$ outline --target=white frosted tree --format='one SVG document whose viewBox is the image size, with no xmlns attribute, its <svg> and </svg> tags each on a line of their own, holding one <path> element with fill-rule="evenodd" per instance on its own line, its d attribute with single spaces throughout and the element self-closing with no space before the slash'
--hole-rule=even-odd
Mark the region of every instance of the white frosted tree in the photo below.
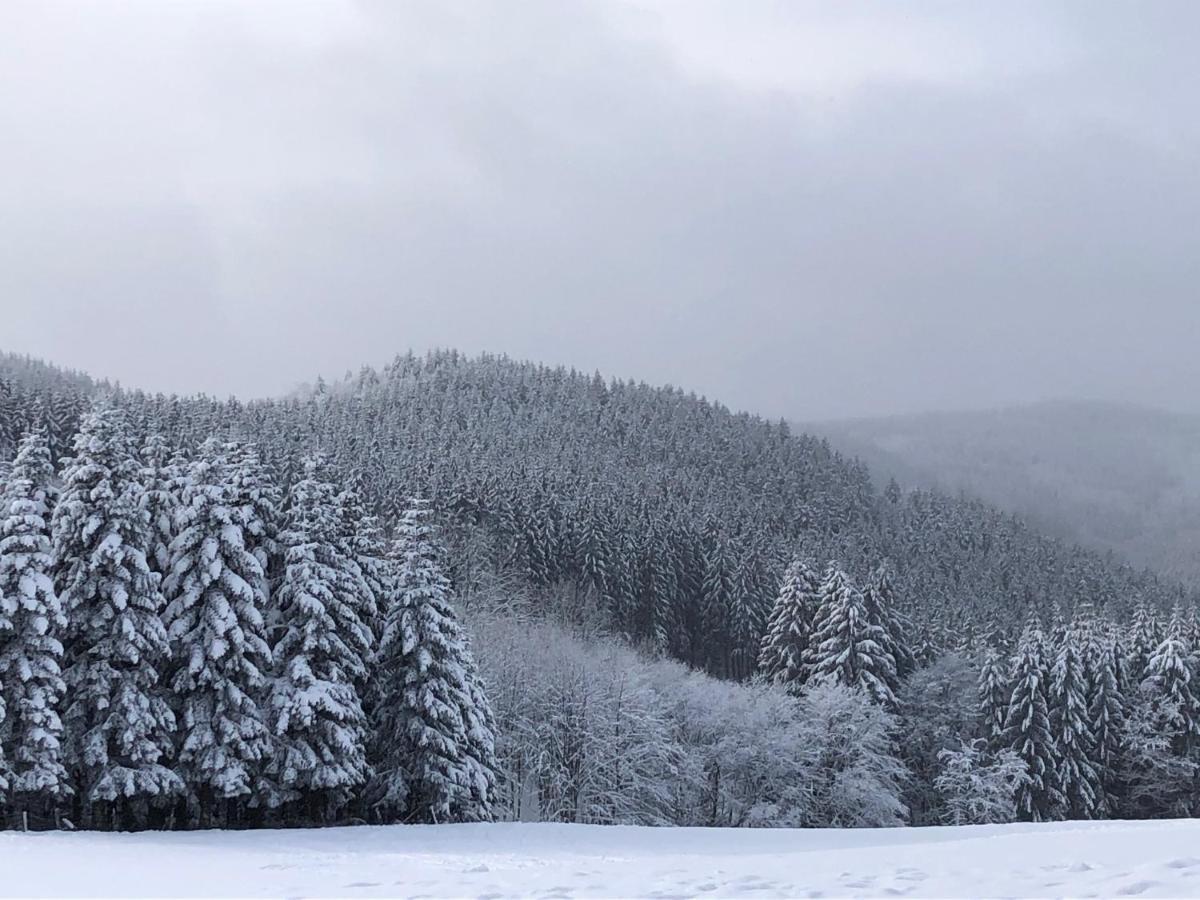
<svg viewBox="0 0 1200 900">
<path fill-rule="evenodd" d="M 1092 674 L 1092 694 L 1089 701 L 1089 715 L 1094 737 L 1094 758 L 1103 788 L 1101 810 L 1107 816 L 1113 816 L 1118 808 L 1122 786 L 1118 781 L 1117 767 L 1124 751 L 1125 722 L 1128 703 L 1124 651 L 1115 627 L 1102 630 L 1094 626 L 1088 647 L 1089 667 Z"/>
<path fill-rule="evenodd" d="M 233 442 L 225 445 L 223 452 L 227 461 L 233 495 L 231 500 L 239 509 L 239 516 L 243 523 L 245 549 L 256 557 L 262 572 L 262 591 L 269 594 L 268 583 L 279 561 L 279 532 L 281 512 L 281 500 L 280 491 L 270 470 L 263 462 L 256 444 Z"/>
<path fill-rule="evenodd" d="M 238 800 L 264 801 L 261 783 L 261 764 L 271 748 L 262 699 L 271 660 L 263 616 L 267 600 L 261 562 L 248 547 L 249 518 L 245 507 L 239 505 L 230 463 L 216 439 L 208 439 L 200 449 L 178 509 L 175 535 L 170 547 L 170 571 L 164 590 L 168 602 L 165 617 L 172 649 L 171 682 L 179 729 L 177 770 L 187 787 L 201 825 L 211 825 L 221 811 L 226 825 L 237 820 Z"/>
<path fill-rule="evenodd" d="M 982 730 L 989 747 L 996 747 L 1000 745 L 1004 728 L 1009 698 L 1008 680 L 1003 658 L 995 647 L 990 642 L 985 648 L 978 678 L 978 691 L 979 713 L 982 724 Z"/>
<path fill-rule="evenodd" d="M 275 744 L 267 770 L 279 791 L 273 803 L 305 802 L 310 818 L 321 820 L 336 814 L 368 778 L 365 714 L 356 684 L 366 677 L 371 640 L 369 627 L 358 617 L 361 599 L 369 590 L 357 565 L 340 548 L 341 525 L 335 487 L 324 476 L 324 461 L 316 455 L 306 458 L 304 475 L 289 491 L 286 528 L 280 537 L 283 556 L 283 572 L 272 603 L 273 622 L 280 633 L 273 647 L 275 671 L 270 700 L 270 716 Z"/>
<path fill-rule="evenodd" d="M 885 647 L 886 640 L 882 626 L 872 622 L 862 594 L 836 564 L 830 564 L 821 587 L 820 601 L 808 654 L 810 682 L 817 684 L 837 683 L 862 690 L 874 701 L 890 708 L 895 706 L 895 697 L 891 687 L 895 677 L 894 660 Z"/>
<path fill-rule="evenodd" d="M 941 750 L 938 755 L 943 770 L 935 777 L 934 786 L 942 799 L 943 821 L 949 825 L 987 824 L 1013 822 L 1017 816 L 1017 792 L 1029 779 L 1025 764 L 1012 749 L 1003 749 L 991 754 L 987 751 L 985 740 L 978 739 L 974 741 L 962 741 L 959 748 Z"/>
<path fill-rule="evenodd" d="M 67 773 L 62 761 L 60 705 L 65 691 L 61 670 L 63 648 L 60 639 L 66 621 L 52 579 L 50 520 L 56 496 L 50 451 L 45 434 L 39 430 L 28 433 L 21 442 L 4 490 L 0 494 L 0 779 L 7 764 L 7 786 L 15 805 L 45 811 L 70 792 Z"/>
<path fill-rule="evenodd" d="M 892 668 L 895 674 L 890 685 L 894 692 L 898 689 L 900 680 L 916 669 L 916 658 L 910 643 L 912 639 L 912 625 L 900 610 L 892 567 L 886 562 L 879 565 L 871 574 L 863 594 L 870 622 L 881 626 L 884 652 L 892 658 Z"/>
<path fill-rule="evenodd" d="M 1051 726 L 1048 691 L 1048 667 L 1045 657 L 1045 640 L 1039 627 L 1031 622 L 1025 627 L 1019 640 L 1011 674 L 1011 691 L 1002 744 L 1014 751 L 1025 765 L 1030 778 L 1018 788 L 1017 806 L 1019 816 L 1026 821 L 1044 821 L 1052 819 L 1063 806 L 1057 770 L 1057 746 Z"/>
<path fill-rule="evenodd" d="M 148 559 L 154 572 L 165 578 L 170 568 L 170 544 L 174 535 L 176 511 L 181 487 L 179 482 L 184 470 L 180 460 L 173 461 L 169 446 L 162 434 L 155 432 L 148 436 L 141 449 L 141 483 L 140 504 L 148 519 L 150 540 Z"/>
<path fill-rule="evenodd" d="M 1094 818 L 1103 806 L 1103 790 L 1098 772 L 1093 762 L 1095 751 L 1095 737 L 1091 724 L 1088 700 L 1094 688 L 1088 682 L 1084 654 L 1084 640 L 1077 625 L 1068 625 L 1062 635 L 1051 674 L 1050 699 L 1052 728 L 1057 741 L 1056 772 L 1065 815 L 1073 819 Z"/>
<path fill-rule="evenodd" d="M 169 653 L 167 634 L 160 617 L 163 605 L 159 579 L 147 562 L 149 523 L 140 503 L 139 467 L 133 455 L 124 414 L 118 407 L 102 403 L 86 414 L 74 444 L 74 457 L 65 472 L 62 495 L 53 518 L 54 553 L 57 561 L 57 587 L 69 622 L 65 641 L 67 700 L 63 717 L 67 761 L 76 776 L 85 816 L 97 824 L 114 826 L 144 822 L 147 806 L 162 803 L 179 791 L 182 783 L 168 765 L 175 722 L 158 676 Z"/>
<path fill-rule="evenodd" d="M 378 701 L 374 714 L 383 797 L 380 807 L 382 815 L 429 822 L 491 820 L 496 785 L 495 724 L 470 648 L 450 601 L 450 585 L 442 567 L 441 554 L 424 503 L 413 501 L 399 524 L 395 552 L 399 564 L 392 597 L 387 604 L 377 661 Z"/>
<path fill-rule="evenodd" d="M 338 509 L 342 552 L 358 566 L 368 590 L 359 597 L 358 616 L 370 627 L 373 651 L 382 624 L 380 620 L 380 606 L 389 587 L 392 565 L 387 556 L 387 547 L 377 518 L 367 511 L 361 490 L 353 484 L 338 494 Z"/>
<path fill-rule="evenodd" d="M 1190 658 L 1191 650 L 1185 635 L 1183 614 L 1178 605 L 1174 610 L 1165 636 L 1151 655 L 1146 666 L 1145 684 L 1150 695 L 1162 709 L 1164 722 L 1176 735 L 1176 749 L 1183 756 L 1193 747 L 1200 732 L 1200 700 L 1197 696 Z"/>
<path fill-rule="evenodd" d="M 768 681 L 798 690 L 805 683 L 807 675 L 804 665 L 805 654 L 810 642 L 815 614 L 820 600 L 820 580 L 810 566 L 802 560 L 796 559 L 788 567 L 784 574 L 778 595 L 769 617 L 758 660 L 759 670 Z"/>
<path fill-rule="evenodd" d="M 1153 609 L 1144 598 L 1139 596 L 1134 606 L 1132 618 L 1129 629 L 1129 644 L 1128 665 L 1130 677 L 1134 684 L 1139 684 L 1145 679 L 1149 662 L 1162 641 L 1164 636 L 1161 624 Z"/>
</svg>

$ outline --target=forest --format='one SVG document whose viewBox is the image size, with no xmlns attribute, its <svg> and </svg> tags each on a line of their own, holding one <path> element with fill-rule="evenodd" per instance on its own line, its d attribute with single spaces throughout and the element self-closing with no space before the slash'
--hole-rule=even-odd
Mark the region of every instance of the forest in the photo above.
<svg viewBox="0 0 1200 900">
<path fill-rule="evenodd" d="M 864 826 L 1194 815 L 1200 728 L 1200 625 L 1190 590 L 1104 555 L 1050 539 L 978 501 L 890 484 L 876 492 L 865 467 L 832 451 L 826 442 L 687 393 L 493 357 L 437 352 L 306 387 L 285 398 L 249 402 L 144 394 L 15 356 L 0 357 L 0 800 L 8 827 L 173 828 L 501 820 L 723 826 Z"/>
</svg>

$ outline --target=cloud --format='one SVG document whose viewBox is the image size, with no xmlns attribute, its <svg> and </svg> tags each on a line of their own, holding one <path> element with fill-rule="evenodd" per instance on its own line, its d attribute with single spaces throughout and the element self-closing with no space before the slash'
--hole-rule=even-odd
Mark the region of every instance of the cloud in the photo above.
<svg viewBox="0 0 1200 900">
<path fill-rule="evenodd" d="M 1193 408 L 1200 359 L 1189 347 L 1200 326 L 1196 303 L 1197 138 L 1186 87 L 1197 66 L 1183 38 L 1192 8 L 1015 4 L 1003 14 L 961 4 L 544 3 L 133 3 L 110 6 L 18 4 L 0 41 L 0 118 L 12 139 L 0 146 L 0 235 L 0 344 L 155 389 L 260 394 L 430 345 L 485 349 L 684 386 L 769 415 L 823 417 L 1085 395 Z"/>
</svg>

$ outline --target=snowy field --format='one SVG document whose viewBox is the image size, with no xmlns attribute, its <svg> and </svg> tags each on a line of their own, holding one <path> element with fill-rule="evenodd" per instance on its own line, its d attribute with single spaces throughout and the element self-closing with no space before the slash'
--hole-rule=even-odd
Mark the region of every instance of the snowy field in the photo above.
<svg viewBox="0 0 1200 900">
<path fill-rule="evenodd" d="M 1135 823 L 1112 822 L 849 831 L 736 830 L 538 825 L 393 826 L 284 831 L 111 834 L 0 834 L 0 893 L 6 896 L 72 896 L 485 897 L 776 897 L 1200 896 L 1200 821 Z"/>
</svg>

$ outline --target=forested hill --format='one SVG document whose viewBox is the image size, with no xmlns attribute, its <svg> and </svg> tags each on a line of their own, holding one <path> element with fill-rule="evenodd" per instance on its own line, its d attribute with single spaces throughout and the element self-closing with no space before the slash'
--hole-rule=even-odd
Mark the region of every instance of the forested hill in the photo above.
<svg viewBox="0 0 1200 900">
<path fill-rule="evenodd" d="M 466 583 L 475 571 L 500 567 L 540 585 L 564 585 L 578 600 L 602 606 L 618 630 L 719 675 L 748 675 L 783 568 L 797 554 L 822 562 L 834 558 L 859 578 L 885 559 L 893 564 L 899 596 L 933 647 L 966 641 L 992 626 L 1010 630 L 1033 611 L 1049 617 L 1086 602 L 1124 618 L 1138 597 L 1164 607 L 1184 597 L 1179 586 L 1045 537 L 985 504 L 926 491 L 876 491 L 864 466 L 834 453 L 825 442 L 686 393 L 493 357 L 441 352 L 422 357 L 402 356 L 381 371 L 368 369 L 334 384 L 319 383 L 301 396 L 245 403 L 117 392 L 141 435 L 159 431 L 176 447 L 193 447 L 207 436 L 224 433 L 257 442 L 285 488 L 296 476 L 303 451 L 321 448 L 389 523 L 412 495 L 428 496 L 445 525 L 458 578 Z M 42 417 L 60 453 L 88 392 L 97 390 L 87 378 L 8 356 L 0 368 L 0 451 L 8 451 L 23 425 Z"/>
</svg>

